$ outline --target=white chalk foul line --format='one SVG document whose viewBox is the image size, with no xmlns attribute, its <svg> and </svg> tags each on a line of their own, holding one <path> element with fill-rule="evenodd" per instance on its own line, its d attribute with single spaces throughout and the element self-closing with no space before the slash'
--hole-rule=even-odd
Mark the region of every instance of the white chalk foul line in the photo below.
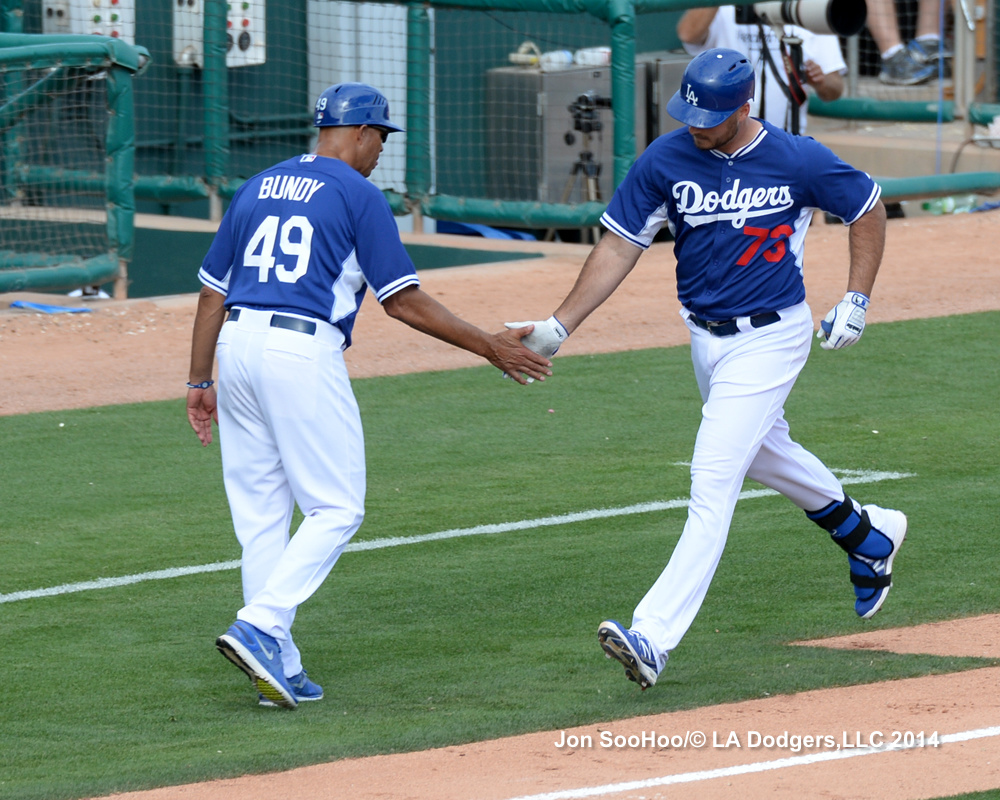
<svg viewBox="0 0 1000 800">
<path fill-rule="evenodd" d="M 771 761 L 665 776 L 658 778 L 530 795 L 520 796 L 509 800 L 578 800 L 582 798 L 598 797 L 665 786 L 705 781 L 725 777 L 732 777 L 824 762 L 909 749 L 922 749 L 917 745 L 890 744 L 880 747 L 867 747 L 855 749 L 826 751 L 814 754 L 779 759 Z M 1000 736 L 1000 726 L 973 730 L 940 736 L 938 741 L 942 744 L 961 742 L 976 739 Z"/>
<path fill-rule="evenodd" d="M 615 517 L 647 513 L 687 507 L 689 501 L 686 497 L 667 501 L 649 502 L 608 509 L 598 509 L 507 523 L 488 524 L 407 537 L 393 537 L 350 543 L 344 552 L 359 552 L 476 535 L 502 533 Z M 203 573 L 237 569 L 241 565 L 238 560 L 160 570 L 118 577 L 106 578 L 39 589 L 0 594 L 0 604 L 85 591 L 118 587 L 148 581 L 168 579 Z M 833 471 L 839 474 L 843 485 L 876 482 L 914 477 L 913 473 L 841 469 Z M 739 500 L 778 495 L 773 489 L 756 489 L 741 492 Z"/>
<path fill-rule="evenodd" d="M 148 581 L 167 579 L 202 573 L 238 569 L 241 562 L 237 560 L 203 565 L 167 569 L 118 577 L 106 578 L 39 589 L 23 591 L 0 595 L 0 603 L 5 603 L 92 590 L 112 588 Z"/>
</svg>

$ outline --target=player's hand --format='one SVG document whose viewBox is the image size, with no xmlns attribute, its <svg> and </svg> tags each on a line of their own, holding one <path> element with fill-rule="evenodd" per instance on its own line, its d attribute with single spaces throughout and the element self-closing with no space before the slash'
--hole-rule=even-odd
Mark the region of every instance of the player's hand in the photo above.
<svg viewBox="0 0 1000 800">
<path fill-rule="evenodd" d="M 522 337 L 521 342 L 525 347 L 547 358 L 555 355 L 569 334 L 557 318 L 553 315 L 547 321 L 509 322 L 505 323 L 505 327 L 514 330 L 533 325 L 533 330 Z"/>
<path fill-rule="evenodd" d="M 212 441 L 212 420 L 218 423 L 217 396 L 214 386 L 206 389 L 188 389 L 187 398 L 187 414 L 190 425 L 197 435 L 203 446 L 209 445 Z"/>
<path fill-rule="evenodd" d="M 859 292 L 848 292 L 840 303 L 832 309 L 821 323 L 821 330 L 817 332 L 817 338 L 822 339 L 821 348 L 829 350 L 840 349 L 855 344 L 860 338 L 865 327 L 866 310 L 870 301 L 867 296 Z"/>
<path fill-rule="evenodd" d="M 546 377 L 552 375 L 551 362 L 547 357 L 538 353 L 524 345 L 524 339 L 533 331 L 530 322 L 513 329 L 509 329 L 493 335 L 493 355 L 487 359 L 503 372 L 504 376 L 511 378 L 522 384 L 527 384 L 537 380 L 544 381 Z"/>
</svg>

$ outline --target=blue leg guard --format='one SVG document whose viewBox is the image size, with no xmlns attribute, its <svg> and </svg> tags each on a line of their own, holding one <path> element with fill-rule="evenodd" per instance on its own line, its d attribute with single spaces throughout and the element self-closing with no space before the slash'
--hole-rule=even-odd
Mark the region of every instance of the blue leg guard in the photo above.
<svg viewBox="0 0 1000 800">
<path fill-rule="evenodd" d="M 891 584 L 891 560 L 895 547 L 893 540 L 882 531 L 872 526 L 867 510 L 861 507 L 848 496 L 842 501 L 833 503 L 816 512 L 806 512 L 808 517 L 830 533 L 832 539 L 847 553 L 850 570 L 850 578 L 854 588 L 857 614 L 868 619 L 879 609 Z"/>
<path fill-rule="evenodd" d="M 893 552 L 893 542 L 881 531 L 872 527 L 867 512 L 846 495 L 844 500 L 838 503 L 832 503 L 823 509 L 815 512 L 806 512 L 808 517 L 830 533 L 833 540 L 850 556 L 859 556 L 870 559 L 885 559 Z"/>
</svg>

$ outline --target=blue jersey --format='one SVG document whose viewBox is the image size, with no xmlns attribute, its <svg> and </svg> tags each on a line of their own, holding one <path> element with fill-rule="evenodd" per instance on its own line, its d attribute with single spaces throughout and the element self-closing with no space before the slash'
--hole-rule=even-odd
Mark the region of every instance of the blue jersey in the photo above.
<svg viewBox="0 0 1000 800">
<path fill-rule="evenodd" d="M 686 127 L 661 136 L 646 149 L 620 185 L 601 220 L 608 229 L 645 250 L 664 223 L 675 237 L 676 275 L 679 301 L 694 314 L 709 321 L 765 313 L 794 305 L 806 299 L 802 273 L 804 239 L 815 208 L 826 211 L 851 224 L 877 205 L 881 187 L 868 175 L 848 165 L 812 138 L 791 135 L 765 122 L 753 141 L 731 154 L 697 149 Z"/>
<path fill-rule="evenodd" d="M 420 284 L 413 263 L 402 244 L 388 203 L 378 188 L 345 162 L 332 158 L 305 154 L 282 162 L 248 180 L 236 193 L 200 269 L 199 279 L 207 286 L 225 295 L 226 308 L 234 306 L 289 312 L 329 321 L 343 332 L 346 346 L 350 346 L 353 324 L 368 285 L 380 303 L 404 287 Z"/>
</svg>

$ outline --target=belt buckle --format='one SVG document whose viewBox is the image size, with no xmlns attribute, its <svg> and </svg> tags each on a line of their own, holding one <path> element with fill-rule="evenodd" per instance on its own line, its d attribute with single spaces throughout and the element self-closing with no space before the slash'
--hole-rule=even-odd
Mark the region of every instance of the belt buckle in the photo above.
<svg viewBox="0 0 1000 800">
<path fill-rule="evenodd" d="M 716 321 L 710 321 L 706 320 L 705 322 L 706 326 L 709 330 L 730 325 L 734 320 Z"/>
</svg>

